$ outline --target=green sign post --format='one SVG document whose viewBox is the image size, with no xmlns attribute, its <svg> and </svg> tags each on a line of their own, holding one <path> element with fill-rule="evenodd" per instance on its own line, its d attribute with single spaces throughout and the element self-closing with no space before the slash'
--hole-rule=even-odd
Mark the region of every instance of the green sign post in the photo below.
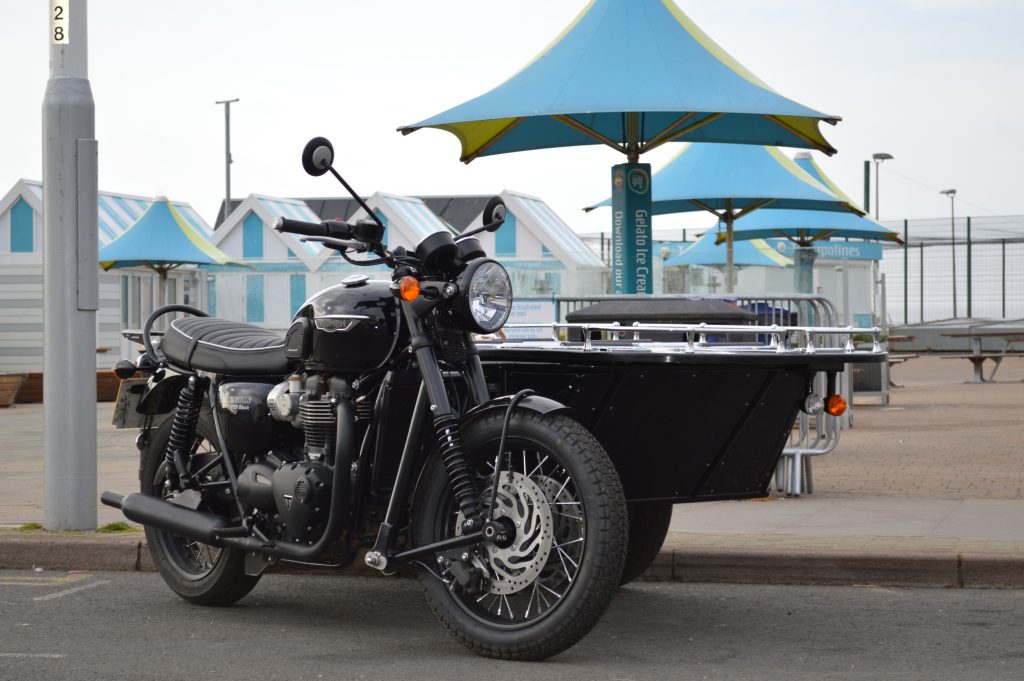
<svg viewBox="0 0 1024 681">
<path fill-rule="evenodd" d="M 651 207 L 651 165 L 642 163 L 628 163 L 612 166 L 612 214 L 613 218 L 612 241 L 612 289 L 614 293 L 641 294 L 653 293 L 653 269 Z"/>
</svg>

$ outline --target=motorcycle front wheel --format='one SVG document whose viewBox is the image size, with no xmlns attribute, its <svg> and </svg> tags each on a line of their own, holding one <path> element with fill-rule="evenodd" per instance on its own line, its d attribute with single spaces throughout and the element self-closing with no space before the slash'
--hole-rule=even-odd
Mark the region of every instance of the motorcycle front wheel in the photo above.
<svg viewBox="0 0 1024 681">
<path fill-rule="evenodd" d="M 149 552 L 157 569 L 167 585 L 179 596 L 195 604 L 211 606 L 231 605 L 250 592 L 259 580 L 259 576 L 247 576 L 244 571 L 244 554 L 232 549 L 215 547 L 147 526 L 145 531 Z M 202 504 L 199 510 L 235 517 L 239 514 L 233 497 L 228 494 L 230 487 L 217 442 L 215 426 L 208 410 L 204 409 L 200 415 L 186 465 L 202 489 Z M 165 486 L 168 464 L 164 459 L 174 417 L 172 413 L 151 435 L 142 453 L 141 480 L 141 493 L 166 498 L 172 495 Z"/>
<path fill-rule="evenodd" d="M 628 521 L 620 479 L 605 451 L 591 433 L 569 417 L 517 410 L 510 421 L 504 465 L 499 478 L 496 517 L 515 529 L 510 543 L 503 548 L 489 542 L 467 551 L 471 562 L 487 571 L 483 589 L 464 589 L 444 564 L 445 556 L 437 556 L 431 565 L 421 564 L 421 581 L 428 604 L 447 631 L 467 648 L 487 657 L 520 660 L 539 660 L 555 655 L 572 646 L 594 627 L 617 591 L 625 559 Z M 459 535 L 462 519 L 450 489 L 447 473 L 439 454 L 435 453 L 422 476 L 414 502 L 412 536 L 416 546 Z M 463 446 L 472 472 L 476 475 L 482 508 L 488 512 L 494 473 L 493 464 L 500 441 L 504 412 L 496 410 L 462 429 Z"/>
</svg>

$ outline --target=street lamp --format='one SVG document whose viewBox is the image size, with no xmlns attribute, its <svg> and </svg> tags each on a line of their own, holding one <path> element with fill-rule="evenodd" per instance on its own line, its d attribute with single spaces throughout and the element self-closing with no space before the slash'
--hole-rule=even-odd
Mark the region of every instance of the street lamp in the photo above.
<svg viewBox="0 0 1024 681">
<path fill-rule="evenodd" d="M 949 197 L 951 202 L 951 242 L 952 264 L 952 280 L 953 302 L 953 317 L 957 318 L 957 292 L 956 269 L 955 246 L 955 201 L 956 189 L 940 190 L 940 193 Z"/>
<path fill-rule="evenodd" d="M 875 214 L 876 222 L 879 218 L 880 195 L 879 192 L 879 167 L 882 162 L 888 160 L 892 160 L 894 157 L 890 154 L 882 152 L 872 154 L 875 165 L 876 193 L 875 191 Z"/>
<path fill-rule="evenodd" d="M 233 162 L 230 150 L 230 105 L 239 101 L 239 99 L 235 99 L 215 101 L 215 105 L 225 105 L 225 164 L 226 178 L 225 201 L 223 212 L 221 219 L 222 221 L 226 219 L 230 207 L 231 193 L 231 174 L 230 167 Z"/>
</svg>

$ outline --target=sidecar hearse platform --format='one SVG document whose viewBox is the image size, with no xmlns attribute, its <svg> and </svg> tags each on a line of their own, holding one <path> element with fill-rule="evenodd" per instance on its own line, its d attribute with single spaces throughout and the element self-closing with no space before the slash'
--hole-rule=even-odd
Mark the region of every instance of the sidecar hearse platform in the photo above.
<svg viewBox="0 0 1024 681">
<path fill-rule="evenodd" d="M 577 419 L 595 435 L 608 452 L 621 477 L 627 501 L 634 504 L 656 502 L 679 503 L 766 496 L 772 476 L 807 395 L 826 382 L 814 379 L 821 372 L 831 377 L 828 392 L 834 392 L 835 376 L 849 363 L 885 362 L 877 328 L 690 325 L 650 325 L 552 324 L 550 340 L 506 340 L 477 342 L 492 394 L 512 394 L 526 387 L 569 406 Z M 872 337 L 871 350 L 856 350 L 851 339 L 855 334 Z M 656 330 L 658 338 L 674 335 L 680 340 L 642 340 Z M 571 343 L 560 338 L 585 338 Z M 747 342 L 728 342 L 739 337 Z"/>
</svg>

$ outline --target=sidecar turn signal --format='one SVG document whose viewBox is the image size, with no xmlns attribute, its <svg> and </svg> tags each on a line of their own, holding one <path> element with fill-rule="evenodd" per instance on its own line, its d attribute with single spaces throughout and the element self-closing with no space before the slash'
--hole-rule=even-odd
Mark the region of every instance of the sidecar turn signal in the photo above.
<svg viewBox="0 0 1024 681">
<path fill-rule="evenodd" d="M 420 293 L 420 287 L 419 282 L 414 276 L 406 276 L 401 279 L 399 286 L 400 297 L 405 301 L 410 302 L 416 299 Z"/>
<path fill-rule="evenodd" d="M 847 410 L 847 402 L 841 395 L 833 394 L 827 397 L 825 401 L 825 411 L 834 416 L 841 416 Z"/>
</svg>

